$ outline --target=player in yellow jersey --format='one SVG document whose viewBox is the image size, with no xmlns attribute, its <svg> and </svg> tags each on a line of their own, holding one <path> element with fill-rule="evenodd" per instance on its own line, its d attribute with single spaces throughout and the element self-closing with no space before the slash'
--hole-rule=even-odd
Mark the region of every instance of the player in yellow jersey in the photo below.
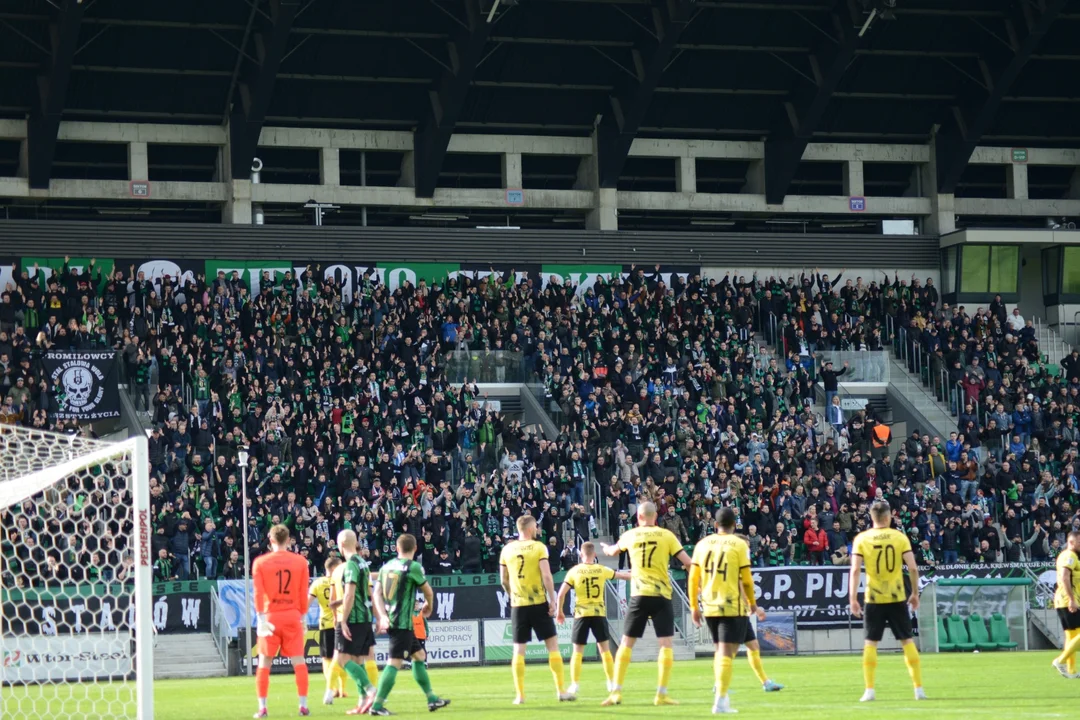
<svg viewBox="0 0 1080 720">
<path fill-rule="evenodd" d="M 1059 555 L 1056 562 L 1057 574 L 1057 586 L 1054 597 L 1054 604 L 1064 631 L 1065 639 L 1062 652 L 1052 663 L 1053 667 L 1064 676 L 1070 678 L 1080 677 L 1076 672 L 1076 655 L 1080 648 L 1080 531 L 1073 530 L 1068 534 L 1066 548 Z"/>
<path fill-rule="evenodd" d="M 756 612 L 755 592 L 750 569 L 749 545 L 735 534 L 736 518 L 734 511 L 729 508 L 723 508 L 717 512 L 716 520 L 717 532 L 704 538 L 695 547 L 689 576 L 688 587 L 694 624 L 700 627 L 703 615 L 711 635 L 715 650 L 714 660 L 715 696 L 712 712 L 716 714 L 737 712 L 730 706 L 728 692 L 732 675 L 733 661 L 739 646 L 745 640 L 750 623 L 748 612 Z"/>
<path fill-rule="evenodd" d="M 576 695 L 579 687 L 584 651 L 591 634 L 597 645 L 607 682 L 607 691 L 612 692 L 614 684 L 614 661 L 609 648 L 609 635 L 606 617 L 605 586 L 607 581 L 613 579 L 629 580 L 632 576 L 626 571 L 616 571 L 597 563 L 595 545 L 591 542 L 584 542 L 581 547 L 582 562 L 570 569 L 567 573 L 558 594 L 556 623 L 562 624 L 565 620 L 563 608 L 565 599 L 571 588 L 575 590 L 574 626 L 572 630 L 571 683 L 567 691 Z"/>
<path fill-rule="evenodd" d="M 316 600 L 320 608 L 319 627 L 319 642 L 326 687 L 324 695 L 324 704 L 331 705 L 336 696 L 344 696 L 344 671 L 334 661 L 334 646 L 335 610 L 331 607 L 332 591 L 332 580 L 330 575 L 341 562 L 340 557 L 332 556 L 324 564 L 326 575 L 315 579 L 310 588 L 309 595 Z"/>
<path fill-rule="evenodd" d="M 854 541 L 849 581 L 851 613 L 856 617 L 864 615 L 858 596 L 861 569 L 866 564 L 866 608 L 864 624 L 865 639 L 863 657 L 865 691 L 859 702 L 869 702 L 875 699 L 874 682 L 877 664 L 877 645 L 883 639 L 885 627 L 889 627 L 897 640 L 901 642 L 906 665 L 915 688 L 915 700 L 923 700 L 927 698 L 922 686 L 921 660 L 913 639 L 910 609 L 915 612 L 919 606 L 919 584 L 918 571 L 910 542 L 904 533 L 890 528 L 891 510 L 887 502 L 879 501 L 871 505 L 870 512 L 873 528 L 859 534 Z M 911 592 L 905 589 L 903 570 L 904 565 L 908 570 Z"/>
<path fill-rule="evenodd" d="M 503 549 L 500 556 L 501 585 L 510 596 L 513 652 L 511 665 L 515 690 L 515 705 L 524 704 L 525 653 L 527 644 L 534 634 L 538 640 L 544 642 L 548 652 L 548 663 L 553 676 L 559 701 L 572 701 L 577 698 L 565 690 L 563 660 L 559 652 L 554 618 L 556 614 L 556 597 L 546 544 L 534 540 L 538 530 L 536 520 L 530 514 L 517 518 L 518 539 L 510 542 Z"/>
<path fill-rule="evenodd" d="M 615 544 L 602 546 L 605 554 L 614 558 L 624 551 L 629 553 L 631 565 L 631 598 L 624 622 L 624 633 L 615 660 L 615 687 L 602 705 L 617 705 L 621 703 L 621 692 L 632 656 L 633 645 L 643 636 L 648 620 L 652 621 L 659 647 L 658 664 L 658 686 L 654 705 L 673 705 L 678 704 L 667 692 L 674 659 L 672 641 L 674 634 L 674 616 L 671 600 L 672 591 L 669 567 L 672 558 L 676 558 L 685 569 L 690 569 L 690 559 L 675 535 L 668 530 L 656 526 L 657 510 L 652 502 L 643 502 L 637 508 L 638 526 L 622 534 Z"/>
</svg>

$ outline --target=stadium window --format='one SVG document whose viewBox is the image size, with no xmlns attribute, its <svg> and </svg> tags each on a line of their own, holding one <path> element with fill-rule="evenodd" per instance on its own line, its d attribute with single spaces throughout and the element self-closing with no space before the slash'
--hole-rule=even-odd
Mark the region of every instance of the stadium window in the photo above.
<svg viewBox="0 0 1080 720">
<path fill-rule="evenodd" d="M 1012 294 L 1018 292 L 1019 256 L 1019 247 L 1011 245 L 967 245 L 962 248 L 961 265 L 960 292 L 964 294 Z"/>
<path fill-rule="evenodd" d="M 1062 294 L 1080 294 L 1080 247 L 1064 247 L 1063 267 L 1062 286 L 1061 290 Z"/>
</svg>

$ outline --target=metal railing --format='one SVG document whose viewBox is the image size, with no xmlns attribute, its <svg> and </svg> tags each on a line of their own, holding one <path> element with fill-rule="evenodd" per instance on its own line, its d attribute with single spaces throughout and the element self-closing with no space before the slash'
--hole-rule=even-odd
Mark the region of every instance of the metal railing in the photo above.
<svg viewBox="0 0 1080 720">
<path fill-rule="evenodd" d="M 692 649 L 696 649 L 698 632 L 692 621 L 692 614 L 690 601 L 686 593 L 677 582 L 670 582 L 673 589 L 672 598 L 676 629 L 682 637 L 683 643 Z"/>
<path fill-rule="evenodd" d="M 819 367 L 823 366 L 825 362 L 831 361 L 837 371 L 847 362 L 849 367 L 839 381 L 843 383 L 859 383 L 863 382 L 886 383 L 890 381 L 890 363 L 887 351 L 842 351 L 820 350 L 814 353 Z"/>
<path fill-rule="evenodd" d="M 499 350 L 470 350 L 465 347 L 443 354 L 444 374 L 447 381 L 456 384 L 467 382 L 488 383 L 524 383 L 528 380 L 525 356 L 521 353 Z"/>
<path fill-rule="evenodd" d="M 212 638 L 224 665 L 228 668 L 228 647 L 230 640 L 230 626 L 217 592 L 216 586 L 210 591 L 211 616 L 210 621 Z"/>
</svg>

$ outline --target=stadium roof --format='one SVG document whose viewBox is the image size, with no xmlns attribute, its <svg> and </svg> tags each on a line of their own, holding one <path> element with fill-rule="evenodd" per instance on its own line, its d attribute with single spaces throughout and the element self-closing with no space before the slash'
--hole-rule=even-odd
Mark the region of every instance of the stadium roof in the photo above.
<svg viewBox="0 0 1080 720">
<path fill-rule="evenodd" d="M 454 132 L 590 135 L 598 123 L 616 124 L 606 186 L 647 190 L 656 185 L 650 159 L 626 158 L 617 145 L 633 136 L 765 140 L 792 157 L 790 189 L 805 194 L 839 194 L 840 177 L 806 164 L 786 145 L 794 140 L 925 143 L 936 127 L 981 145 L 1080 147 L 1075 111 L 1080 100 L 1080 0 L 567 0 L 483 0 L 187 0 L 176 2 L 85 0 L 73 14 L 70 0 L 4 0 L 0 9 L 0 117 L 31 117 L 39 105 L 70 120 L 223 124 L 241 107 L 255 109 L 256 125 L 425 130 L 436 113 Z M 115 145 L 65 147 L 60 142 L 51 172 L 58 177 L 123 177 L 124 159 Z M 174 179 L 210 179 L 217 157 L 183 148 L 158 148 L 150 163 L 169 168 Z M 440 187 L 461 178 L 498 183 L 499 169 L 494 158 L 455 155 L 433 164 Z M 268 170 L 296 181 L 318 173 L 317 157 L 279 148 L 263 156 Z M 1005 183 L 990 170 L 967 165 L 966 156 L 947 169 L 959 196 Z M 741 184 L 746 169 L 718 163 L 699 167 L 699 184 L 723 193 Z M 1032 196 L 1063 197 L 1069 190 L 1071 169 L 1056 168 L 1032 177 Z M 550 187 L 572 186 L 577 166 L 550 158 L 526 171 L 550 179 Z M 393 185 L 399 158 L 371 158 L 366 169 Z M 12 174 L 19 161 L 17 145 L 0 143 L 0 174 Z M 907 185 L 910 168 L 895 167 L 895 176 L 867 177 L 867 184 Z M 895 2 L 894 20 L 877 14 L 863 37 L 857 34 L 869 11 Z M 343 156 L 342 173 L 358 172 Z"/>
</svg>

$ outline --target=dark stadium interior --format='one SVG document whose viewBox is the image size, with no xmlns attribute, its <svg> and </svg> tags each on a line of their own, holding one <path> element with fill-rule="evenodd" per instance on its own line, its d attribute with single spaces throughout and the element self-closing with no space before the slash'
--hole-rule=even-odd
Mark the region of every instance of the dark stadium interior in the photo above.
<svg viewBox="0 0 1080 720">
<path fill-rule="evenodd" d="M 224 124 L 258 53 L 258 37 L 272 33 L 271 2 L 242 0 L 131 3 L 123 0 L 86 0 L 63 109 L 63 120 Z M 828 59 L 839 42 L 836 19 L 849 17 L 847 0 L 701 0 L 690 4 L 689 20 L 660 76 L 637 136 L 759 141 L 776 135 L 791 104 L 829 79 Z M 463 33 L 462 2 L 443 0 L 301 0 L 297 7 L 266 115 L 265 125 L 413 130 L 421 126 L 431 94 L 452 62 L 448 43 Z M 521 0 L 499 3 L 454 131 L 588 136 L 610 106 L 608 97 L 635 83 L 635 61 L 656 44 L 652 0 Z M 1001 0 L 901 0 L 891 21 L 879 19 L 864 46 L 855 51 L 812 134 L 813 141 L 926 143 L 934 129 L 952 124 L 955 108 L 978 109 L 994 89 L 992 81 L 1012 59 L 1024 21 L 1017 3 Z M 1080 100 L 1079 13 L 1074 6 L 1062 10 L 1007 92 L 980 141 L 982 145 L 1080 148 L 1074 109 Z M 0 118 L 26 118 L 39 93 L 38 77 L 50 63 L 49 26 L 59 12 L 42 0 L 5 0 L 0 9 Z M 53 177 L 125 179 L 124 146 L 59 142 Z M 217 150 L 153 145 L 149 151 L 150 180 L 211 180 L 218 174 Z M 501 174 L 498 155 L 450 155 L 438 175 L 438 187 L 497 188 Z M 263 149 L 264 182 L 308 183 L 319 175 L 317 150 Z M 618 174 L 619 189 L 674 190 L 676 170 L 671 160 L 630 158 Z M 523 163 L 524 188 L 568 189 L 575 183 L 577 159 L 533 156 Z M 799 164 L 790 191 L 802 195 L 842 195 L 840 163 Z M 968 165 L 956 184 L 957 197 L 1004 197 L 1007 185 L 1002 166 Z M 702 192 L 738 192 L 746 177 L 746 162 L 701 160 L 696 171 Z M 109 214 L 109 205 L 54 201 L 4 208 L 7 217 L 75 218 Z M 879 164 L 867 169 L 866 195 L 900 195 L 911 184 L 912 166 Z M 1071 167 L 1031 167 L 1031 198 L 1063 198 L 1069 192 Z M 367 184 L 395 185 L 400 175 L 401 154 L 367 153 Z M 215 208 L 175 203 L 143 206 L 160 219 L 218 220 Z M 0 141 L 0 176 L 16 174 L 19 143 Z M 341 153 L 342 183 L 360 184 L 360 153 Z M 623 215 L 622 229 L 663 227 L 672 218 Z M 372 213 L 371 224 L 410 224 L 407 208 Z M 307 222 L 295 208 L 267 208 L 272 222 Z M 558 215 L 533 211 L 515 222 L 551 227 Z M 327 222 L 358 223 L 359 208 L 340 212 Z M 478 8 L 489 13 L 493 0 L 481 0 Z"/>
</svg>

